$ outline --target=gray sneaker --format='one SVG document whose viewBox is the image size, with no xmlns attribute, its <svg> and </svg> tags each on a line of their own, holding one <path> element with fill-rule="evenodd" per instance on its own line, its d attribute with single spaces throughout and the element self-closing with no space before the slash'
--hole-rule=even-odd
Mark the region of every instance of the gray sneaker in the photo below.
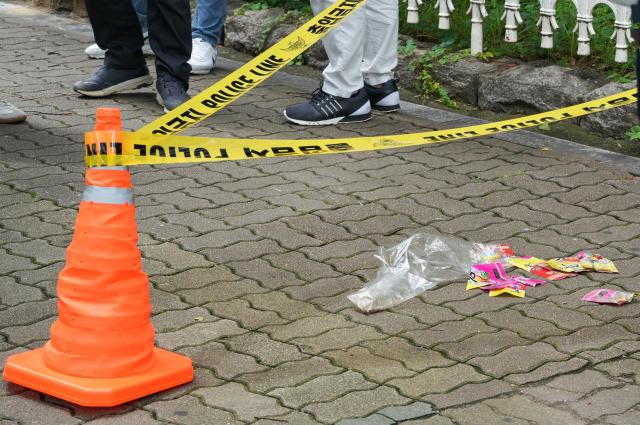
<svg viewBox="0 0 640 425">
<path fill-rule="evenodd" d="M 0 124 L 14 123 L 18 123 L 22 122 L 26 120 L 27 116 L 24 112 L 13 105 L 5 101 L 0 100 Z"/>
</svg>

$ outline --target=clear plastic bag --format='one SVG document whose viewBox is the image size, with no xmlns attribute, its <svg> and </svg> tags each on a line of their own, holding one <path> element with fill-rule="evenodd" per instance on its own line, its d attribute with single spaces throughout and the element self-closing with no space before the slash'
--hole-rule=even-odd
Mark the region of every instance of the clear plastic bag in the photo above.
<svg viewBox="0 0 640 425">
<path fill-rule="evenodd" d="M 443 283 L 466 279 L 472 264 L 502 261 L 513 254 L 507 245 L 486 245 L 470 242 L 459 238 L 434 234 L 418 233 L 397 245 L 387 249 L 381 247 L 376 257 L 383 263 L 375 279 L 367 283 L 364 288 L 347 297 L 361 310 L 367 312 L 386 309 L 401 303 L 418 295 L 425 291 Z"/>
</svg>

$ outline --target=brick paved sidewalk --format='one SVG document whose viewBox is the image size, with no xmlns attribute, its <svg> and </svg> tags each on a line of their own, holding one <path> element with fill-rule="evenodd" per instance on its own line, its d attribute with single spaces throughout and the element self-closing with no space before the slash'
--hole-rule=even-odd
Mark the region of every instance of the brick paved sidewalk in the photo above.
<svg viewBox="0 0 640 425">
<path fill-rule="evenodd" d="M 191 356 L 196 366 L 196 380 L 192 384 L 113 409 L 84 409 L 2 382 L 0 386 L 0 425 L 26 424 L 271 424 L 447 425 L 512 424 L 595 424 L 628 425 L 640 423 L 640 343 L 638 339 L 640 301 L 617 309 L 580 302 L 583 293 L 600 286 L 637 291 L 639 274 L 640 184 L 626 172 L 582 159 L 489 138 L 386 152 L 181 166 L 133 167 L 141 248 L 152 285 L 153 318 L 159 346 Z M 0 365 L 11 354 L 43 345 L 55 316 L 55 280 L 64 260 L 83 183 L 82 133 L 91 127 L 96 106 L 121 106 L 127 128 L 134 130 L 161 113 L 149 89 L 104 100 L 83 99 L 72 93 L 71 84 L 99 64 L 86 59 L 83 50 L 91 36 L 60 29 L 57 23 L 0 2 L 0 82 L 3 97 L 32 112 L 26 125 L 0 126 Z M 393 244 L 418 231 L 436 231 L 482 242 L 507 240 L 518 253 L 546 257 L 563 255 L 590 248 L 616 261 L 620 275 L 590 274 L 529 290 L 526 299 L 494 298 L 464 289 L 461 283 L 447 285 L 385 312 L 365 316 L 355 310 L 345 296 L 374 276 L 378 265 L 373 256 L 376 246 Z M 414 132 L 439 125 L 407 114 L 379 115 L 365 125 L 305 129 L 284 123 L 281 108 L 307 94 L 293 79 L 278 78 L 258 88 L 190 133 L 237 137 L 292 138 Z M 193 79 L 193 93 L 229 72 L 225 62 L 214 74 Z"/>
</svg>

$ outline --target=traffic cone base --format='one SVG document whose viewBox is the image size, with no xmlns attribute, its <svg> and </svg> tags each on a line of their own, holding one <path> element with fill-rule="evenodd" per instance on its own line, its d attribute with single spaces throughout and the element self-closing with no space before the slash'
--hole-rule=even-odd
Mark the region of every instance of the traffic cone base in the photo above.
<svg viewBox="0 0 640 425">
<path fill-rule="evenodd" d="M 89 378 L 73 376 L 58 372 L 46 366 L 43 357 L 44 352 L 42 348 L 14 355 L 8 358 L 2 375 L 5 380 L 82 406 L 101 407 L 111 407 L 183 384 L 193 380 L 193 370 L 191 360 L 187 357 L 154 347 L 153 352 L 153 365 L 142 373 L 116 378 Z"/>
</svg>

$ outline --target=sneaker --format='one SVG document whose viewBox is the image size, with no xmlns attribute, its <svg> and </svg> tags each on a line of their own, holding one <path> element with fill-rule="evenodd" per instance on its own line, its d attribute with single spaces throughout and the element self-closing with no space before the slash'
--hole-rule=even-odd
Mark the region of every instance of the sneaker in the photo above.
<svg viewBox="0 0 640 425">
<path fill-rule="evenodd" d="M 371 117 L 371 106 L 366 92 L 363 88 L 355 92 L 350 98 L 344 98 L 331 95 L 323 91 L 321 87 L 313 92 L 312 97 L 308 102 L 294 105 L 287 107 L 284 111 L 285 117 L 291 122 L 302 125 L 322 125 L 342 123 L 350 123 L 368 121 Z"/>
<path fill-rule="evenodd" d="M 27 117 L 25 113 L 21 110 L 10 103 L 0 100 L 0 124 L 19 123 L 25 121 Z"/>
<path fill-rule="evenodd" d="M 96 59 L 103 59 L 105 56 L 106 50 L 101 49 L 98 45 L 94 43 L 86 48 L 85 51 L 89 58 Z M 145 41 L 142 47 L 143 54 L 149 56 L 153 56 L 154 54 L 150 47 L 148 37 L 148 32 L 143 34 Z"/>
<path fill-rule="evenodd" d="M 398 88 L 395 79 L 390 79 L 380 87 L 376 87 L 366 84 L 365 85 L 365 89 L 369 97 L 373 109 L 376 110 L 386 112 L 393 112 L 400 109 L 400 98 Z"/>
<path fill-rule="evenodd" d="M 116 93 L 148 86 L 152 84 L 153 80 L 146 66 L 136 70 L 120 70 L 106 67 L 102 64 L 93 75 L 84 80 L 75 83 L 73 88 L 77 92 L 83 95 L 91 97 L 104 97 Z"/>
<path fill-rule="evenodd" d="M 191 67 L 191 74 L 207 74 L 214 68 L 217 55 L 217 49 L 209 43 L 199 38 L 192 39 L 192 50 L 191 57 L 188 62 Z"/>
<path fill-rule="evenodd" d="M 190 97 L 187 93 L 185 85 L 181 82 L 173 77 L 165 74 L 166 75 L 159 75 L 156 82 L 156 91 L 157 89 L 156 99 L 159 104 L 164 107 L 164 111 L 167 112 L 174 109 L 186 101 L 190 99 Z"/>
</svg>

